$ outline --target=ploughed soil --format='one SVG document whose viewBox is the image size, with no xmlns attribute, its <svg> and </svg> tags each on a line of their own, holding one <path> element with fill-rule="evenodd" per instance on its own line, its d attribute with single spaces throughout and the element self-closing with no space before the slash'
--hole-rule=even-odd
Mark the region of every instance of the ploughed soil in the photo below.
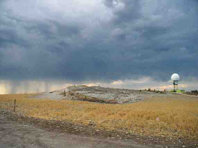
<svg viewBox="0 0 198 148">
<path fill-rule="evenodd" d="M 136 135 L 131 135 L 127 133 L 124 133 L 116 131 L 95 130 L 92 126 L 86 126 L 75 124 L 70 123 L 66 121 L 61 121 L 47 120 L 32 118 L 21 116 L 11 112 L 0 111 L 0 147 L 64 147 L 68 148 L 83 147 L 106 147 L 110 148 L 125 147 L 135 147 L 139 148 L 158 147 L 198 147 L 198 141 L 190 141 L 186 139 L 171 139 L 167 137 L 162 138 L 156 137 L 148 137 L 150 136 L 145 137 Z"/>
</svg>

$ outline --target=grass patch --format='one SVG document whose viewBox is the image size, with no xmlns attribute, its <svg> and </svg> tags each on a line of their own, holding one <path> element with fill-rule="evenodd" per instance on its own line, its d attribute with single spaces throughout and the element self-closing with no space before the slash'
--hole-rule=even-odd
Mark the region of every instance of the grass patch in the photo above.
<svg viewBox="0 0 198 148">
<path fill-rule="evenodd" d="M 13 111 L 13 100 L 16 99 L 17 101 L 17 107 L 16 109 L 17 113 L 21 114 L 28 117 L 33 117 L 42 119 L 63 121 L 67 121 L 71 122 L 75 124 L 90 125 L 97 129 L 104 129 L 108 131 L 123 131 L 127 133 L 140 135 L 147 136 L 147 135 L 152 136 L 169 137 L 176 138 L 180 137 L 190 139 L 198 139 L 198 100 L 191 98 L 175 98 L 177 99 L 169 98 L 156 98 L 148 99 L 144 101 L 131 104 L 99 104 L 91 102 L 82 101 L 60 100 L 59 101 L 53 100 L 42 99 L 42 100 L 27 98 L 31 95 L 0 95 L 0 108 L 6 110 Z"/>
</svg>

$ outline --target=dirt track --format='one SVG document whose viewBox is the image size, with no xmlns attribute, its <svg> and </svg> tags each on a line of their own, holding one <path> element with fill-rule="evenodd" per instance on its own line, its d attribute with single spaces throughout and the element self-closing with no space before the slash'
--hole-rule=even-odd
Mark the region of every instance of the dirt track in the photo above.
<svg viewBox="0 0 198 148">
<path fill-rule="evenodd" d="M 51 132 L 26 124 L 21 124 L 15 121 L 11 121 L 6 118 L 6 116 L 1 113 L 0 114 L 0 147 L 3 148 L 8 148 L 12 147 L 19 148 L 23 147 L 34 148 L 49 148 L 63 148 L 61 147 L 68 148 L 112 148 L 118 148 L 122 147 L 133 148 L 147 148 L 150 146 L 140 145 L 139 145 L 132 141 L 116 140 L 99 139 L 99 138 L 81 136 L 63 133 L 55 132 Z M 159 146 L 154 146 L 157 147 L 161 147 Z"/>
</svg>

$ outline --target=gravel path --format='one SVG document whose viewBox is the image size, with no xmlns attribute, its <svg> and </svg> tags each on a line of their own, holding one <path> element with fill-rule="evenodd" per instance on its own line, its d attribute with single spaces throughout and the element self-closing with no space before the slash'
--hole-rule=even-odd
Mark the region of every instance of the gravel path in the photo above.
<svg viewBox="0 0 198 148">
<path fill-rule="evenodd" d="M 63 96 L 59 94 L 61 93 L 55 92 L 51 92 L 53 93 L 47 92 L 43 93 L 42 93 L 33 97 L 33 98 L 42 99 L 46 99 L 59 100 L 63 99 Z"/>
<path fill-rule="evenodd" d="M 68 91 L 66 87 L 65 89 L 58 90 L 56 91 L 48 92 L 44 92 L 37 95 L 33 96 L 33 98 L 40 99 L 46 99 L 59 100 L 64 99 L 64 96 L 60 94 L 64 92 L 64 91 L 67 92 Z"/>
<path fill-rule="evenodd" d="M 20 124 L 17 122 L 8 120 L 1 112 L 0 117 L 0 147 L 3 148 L 20 148 L 24 147 L 33 148 L 65 148 L 118 148 L 122 147 L 131 148 L 149 148 L 149 146 L 141 145 L 139 145 L 132 141 L 125 141 L 119 140 L 113 141 L 115 140 L 100 139 L 92 137 L 88 137 L 69 134 L 56 132 L 50 132 L 33 126 L 28 124 Z"/>
</svg>

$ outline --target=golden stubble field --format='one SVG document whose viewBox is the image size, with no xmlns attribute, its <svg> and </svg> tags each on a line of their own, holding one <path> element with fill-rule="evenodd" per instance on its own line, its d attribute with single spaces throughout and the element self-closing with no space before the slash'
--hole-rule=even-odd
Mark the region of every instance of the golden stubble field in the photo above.
<svg viewBox="0 0 198 148">
<path fill-rule="evenodd" d="M 109 131 L 115 130 L 133 134 L 137 135 L 148 136 L 154 136 L 176 138 L 180 137 L 194 140 L 198 140 L 198 99 L 194 98 L 176 97 L 178 98 L 156 98 L 148 99 L 144 101 L 131 104 L 101 104 L 82 101 L 58 100 L 36 99 L 32 99 L 28 98 L 32 95 L 0 95 L 0 109 L 11 111 L 13 110 L 13 100 L 16 99 L 17 104 L 16 113 L 29 117 L 51 120 L 58 120 L 70 122 L 85 125 L 91 125 L 98 129 L 103 129 Z"/>
</svg>

